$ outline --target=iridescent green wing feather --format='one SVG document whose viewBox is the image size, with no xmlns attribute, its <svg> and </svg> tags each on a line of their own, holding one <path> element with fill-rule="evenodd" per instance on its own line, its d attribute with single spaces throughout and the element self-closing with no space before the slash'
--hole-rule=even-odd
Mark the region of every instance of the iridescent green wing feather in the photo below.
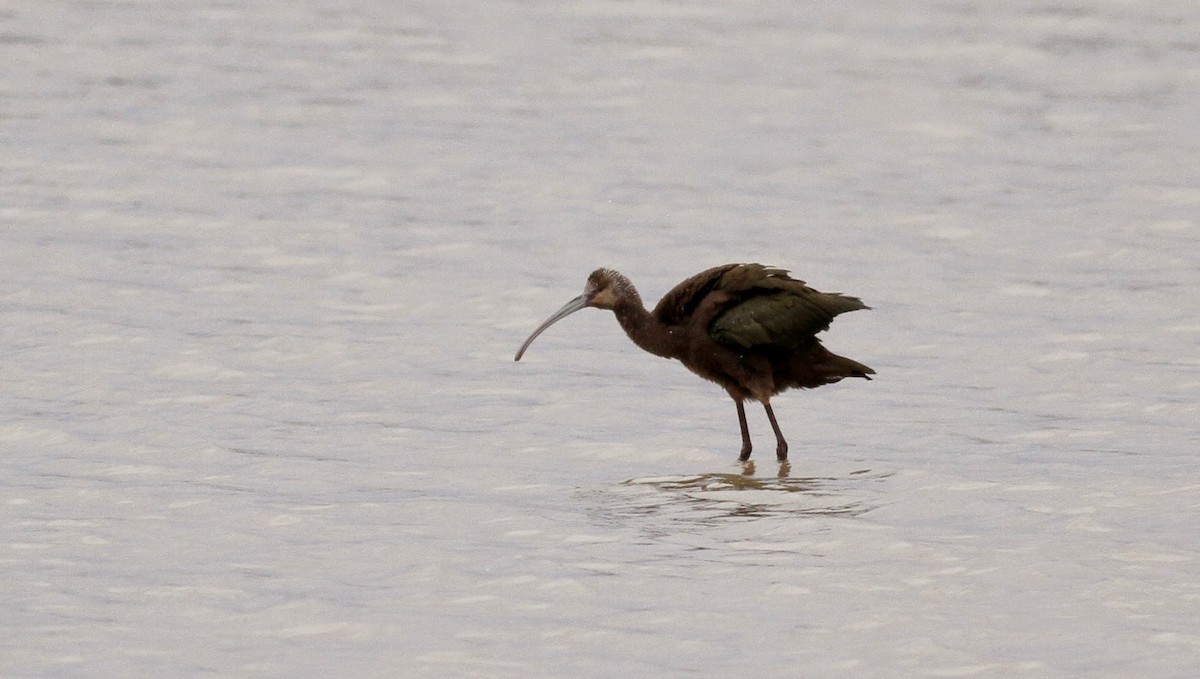
<svg viewBox="0 0 1200 679">
<path fill-rule="evenodd" d="M 819 292 L 788 276 L 785 270 L 752 265 L 743 265 L 725 272 L 716 288 L 731 294 L 734 299 L 724 312 L 715 317 L 709 328 L 713 338 L 722 343 L 743 348 L 774 346 L 791 349 L 806 343 L 817 333 L 827 329 L 835 316 L 842 313 L 867 308 L 858 298 L 832 293 Z"/>
</svg>

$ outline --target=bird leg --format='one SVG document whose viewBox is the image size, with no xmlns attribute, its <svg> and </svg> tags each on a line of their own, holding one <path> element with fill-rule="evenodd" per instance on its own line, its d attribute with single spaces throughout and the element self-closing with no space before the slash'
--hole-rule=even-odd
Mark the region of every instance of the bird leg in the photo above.
<svg viewBox="0 0 1200 679">
<path fill-rule="evenodd" d="M 784 438 L 776 419 L 769 401 L 764 400 L 763 405 L 774 432 L 777 439 L 777 459 L 782 462 L 787 460 L 788 445 Z"/>
<path fill-rule="evenodd" d="M 743 401 L 735 397 L 735 403 L 737 410 L 742 440 L 742 447 L 740 453 L 739 460 L 745 462 L 750 458 L 752 450 L 752 446 Z"/>
</svg>

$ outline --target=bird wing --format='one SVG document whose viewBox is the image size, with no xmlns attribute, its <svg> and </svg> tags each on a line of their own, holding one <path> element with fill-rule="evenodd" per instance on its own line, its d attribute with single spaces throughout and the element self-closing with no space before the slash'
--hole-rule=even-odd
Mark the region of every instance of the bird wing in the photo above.
<svg viewBox="0 0 1200 679">
<path fill-rule="evenodd" d="M 720 273 L 720 279 L 711 289 L 728 294 L 723 311 L 716 314 L 708 327 L 713 339 L 725 344 L 745 348 L 768 345 L 791 348 L 804 344 L 817 333 L 827 329 L 835 316 L 845 312 L 868 308 L 859 298 L 833 293 L 822 293 L 807 286 L 804 282 L 790 278 L 786 270 L 753 264 L 735 266 Z"/>
<path fill-rule="evenodd" d="M 757 265 L 727 264 L 703 271 L 681 282 L 663 296 L 653 311 L 653 315 L 667 325 L 681 325 L 693 314 L 704 299 L 721 285 L 725 275 L 738 268 Z"/>
</svg>

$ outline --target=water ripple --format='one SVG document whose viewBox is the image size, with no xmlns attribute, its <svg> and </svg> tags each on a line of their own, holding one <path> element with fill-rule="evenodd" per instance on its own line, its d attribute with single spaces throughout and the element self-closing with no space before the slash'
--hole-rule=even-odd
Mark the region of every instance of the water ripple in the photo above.
<svg viewBox="0 0 1200 679">
<path fill-rule="evenodd" d="M 608 491 L 605 512 L 612 519 L 623 521 L 640 517 L 704 524 L 775 517 L 829 517 L 854 518 L 874 509 L 875 486 L 892 474 L 860 470 L 841 477 L 790 477 L 787 465 L 783 465 L 777 477 L 754 476 L 754 464 L 747 464 L 742 473 L 717 473 L 639 478 L 626 481 Z"/>
</svg>

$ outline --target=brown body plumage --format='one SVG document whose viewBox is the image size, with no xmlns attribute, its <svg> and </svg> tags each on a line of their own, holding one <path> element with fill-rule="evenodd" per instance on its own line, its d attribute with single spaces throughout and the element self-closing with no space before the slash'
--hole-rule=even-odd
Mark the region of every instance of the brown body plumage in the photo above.
<svg viewBox="0 0 1200 679">
<path fill-rule="evenodd" d="M 754 264 L 729 264 L 709 269 L 680 283 L 663 297 L 653 311 L 646 310 L 636 289 L 620 272 L 599 268 L 589 276 L 584 294 L 568 303 L 533 332 L 514 357 L 518 361 L 532 341 L 551 324 L 584 307 L 612 310 L 628 336 L 642 349 L 657 355 L 680 360 L 691 371 L 722 386 L 736 402 L 742 437 L 741 460 L 748 459 L 752 449 L 743 403 L 747 398 L 762 402 L 777 438 L 777 458 L 785 461 L 788 448 L 771 408 L 770 397 L 790 388 L 813 388 L 849 377 L 871 378 L 872 368 L 826 350 L 815 334 L 827 329 L 835 316 L 845 312 L 868 308 L 856 297 L 819 292 L 788 276 L 785 270 Z"/>
</svg>

